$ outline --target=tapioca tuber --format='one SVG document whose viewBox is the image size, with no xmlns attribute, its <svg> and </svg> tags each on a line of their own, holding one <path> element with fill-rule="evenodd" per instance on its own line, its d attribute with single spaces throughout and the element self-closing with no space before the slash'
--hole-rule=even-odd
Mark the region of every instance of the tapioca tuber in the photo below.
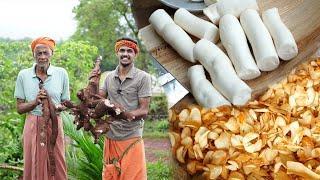
<svg viewBox="0 0 320 180">
<path fill-rule="evenodd" d="M 58 119 L 54 103 L 52 102 L 51 98 L 43 86 L 43 81 L 39 78 L 40 82 L 39 85 L 39 89 L 45 91 L 47 95 L 47 98 L 41 99 L 42 111 L 42 116 L 44 120 L 45 121 L 41 121 L 40 126 L 40 145 L 42 146 L 47 145 L 49 160 L 49 168 L 51 176 L 55 176 L 56 167 L 55 163 L 54 148 L 55 146 L 58 133 Z"/>
<path fill-rule="evenodd" d="M 75 116 L 74 122 L 76 125 L 78 130 L 82 128 L 86 131 L 91 132 L 94 137 L 96 143 L 101 135 L 105 134 L 109 128 L 108 121 L 112 119 L 112 116 L 116 116 L 125 110 L 120 106 L 109 101 L 98 94 L 99 92 L 100 70 L 101 56 L 96 59 L 95 65 L 92 71 L 98 73 L 90 73 L 95 75 L 90 75 L 88 86 L 82 89 L 77 92 L 77 96 L 80 101 L 79 105 L 69 101 L 64 101 L 62 104 L 71 110 L 71 114 Z"/>
</svg>

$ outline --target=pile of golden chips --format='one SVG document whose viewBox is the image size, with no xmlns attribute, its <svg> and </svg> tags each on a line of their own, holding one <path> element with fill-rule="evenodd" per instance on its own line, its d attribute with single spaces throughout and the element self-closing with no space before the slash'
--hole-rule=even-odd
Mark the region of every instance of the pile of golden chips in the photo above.
<svg viewBox="0 0 320 180">
<path fill-rule="evenodd" d="M 169 109 L 169 118 L 171 126 L 169 134 L 173 152 L 178 162 L 185 165 L 187 172 L 192 175 L 201 173 L 207 179 L 279 179 L 283 180 L 290 179 L 320 179 L 320 121 L 319 112 L 320 108 L 319 104 L 320 82 L 320 58 L 307 64 L 302 64 L 296 69 L 283 81 L 270 87 L 268 91 L 257 100 L 249 102 L 246 106 L 240 108 L 227 106 L 211 109 L 202 108 L 196 105 L 191 105 L 179 112 L 173 109 Z"/>
</svg>

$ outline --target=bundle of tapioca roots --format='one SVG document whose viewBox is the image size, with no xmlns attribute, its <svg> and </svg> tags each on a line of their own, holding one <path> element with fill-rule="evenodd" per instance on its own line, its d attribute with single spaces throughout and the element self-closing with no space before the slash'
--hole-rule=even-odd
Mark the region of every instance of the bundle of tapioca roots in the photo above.
<svg viewBox="0 0 320 180">
<path fill-rule="evenodd" d="M 301 65 L 296 69 L 284 80 L 270 87 L 268 91 L 257 99 L 249 102 L 244 107 L 225 106 L 209 109 L 195 105 L 191 105 L 180 111 L 169 109 L 170 130 L 169 135 L 173 153 L 178 162 L 184 167 L 190 175 L 200 174 L 207 179 L 279 179 L 283 180 L 290 179 L 320 179 L 320 118 L 319 114 L 320 74 L 320 58 Z"/>
<path fill-rule="evenodd" d="M 297 56 L 298 50 L 294 37 L 290 31 L 282 21 L 277 8 L 272 8 L 261 12 L 261 16 L 256 0 L 220 0 L 216 3 L 203 10 L 204 14 L 209 18 L 211 22 L 202 19 L 192 14 L 185 9 L 181 8 L 175 12 L 173 19 L 162 9 L 158 9 L 151 14 L 149 21 L 156 32 L 184 59 L 195 64 L 188 69 L 188 76 L 192 93 L 196 101 L 204 107 L 212 108 L 224 105 L 244 105 L 250 100 L 252 89 L 242 80 L 251 80 L 260 76 L 262 71 L 271 71 L 275 69 L 279 66 L 280 62 L 279 58 L 287 62 Z M 216 44 L 220 38 L 226 53 L 221 50 Z M 205 70 L 210 74 L 211 82 L 207 79 L 205 74 Z M 196 43 L 191 39 L 190 34 L 199 39 Z M 251 53 L 248 42 L 249 41 L 253 53 Z"/>
</svg>

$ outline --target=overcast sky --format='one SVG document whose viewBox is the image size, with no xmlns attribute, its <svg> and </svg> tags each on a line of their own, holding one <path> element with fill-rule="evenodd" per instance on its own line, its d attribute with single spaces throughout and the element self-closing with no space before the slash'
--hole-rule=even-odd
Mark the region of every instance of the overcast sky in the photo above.
<svg viewBox="0 0 320 180">
<path fill-rule="evenodd" d="M 74 8 L 80 2 L 77 0 L 0 0 L 0 37 L 5 38 L 18 39 L 22 39 L 26 37 L 35 38 L 41 36 L 48 36 L 53 38 L 56 40 L 67 39 L 75 32 L 76 28 L 76 21 L 72 18 L 76 15 L 72 13 L 73 6 Z"/>
</svg>

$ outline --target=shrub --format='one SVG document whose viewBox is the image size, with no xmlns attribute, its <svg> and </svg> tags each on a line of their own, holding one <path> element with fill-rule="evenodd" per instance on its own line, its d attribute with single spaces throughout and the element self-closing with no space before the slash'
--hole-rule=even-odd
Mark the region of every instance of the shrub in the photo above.
<svg viewBox="0 0 320 180">
<path fill-rule="evenodd" d="M 172 170 L 171 166 L 168 166 L 168 164 L 160 160 L 154 163 L 147 163 L 147 172 L 148 180 L 163 180 L 172 179 Z"/>
<path fill-rule="evenodd" d="M 160 94 L 160 95 L 153 96 L 151 97 L 151 101 L 149 107 L 148 119 L 153 120 L 157 120 L 165 118 L 167 118 L 168 114 L 167 110 L 168 108 L 167 99 L 165 95 L 164 94 Z"/>
</svg>

